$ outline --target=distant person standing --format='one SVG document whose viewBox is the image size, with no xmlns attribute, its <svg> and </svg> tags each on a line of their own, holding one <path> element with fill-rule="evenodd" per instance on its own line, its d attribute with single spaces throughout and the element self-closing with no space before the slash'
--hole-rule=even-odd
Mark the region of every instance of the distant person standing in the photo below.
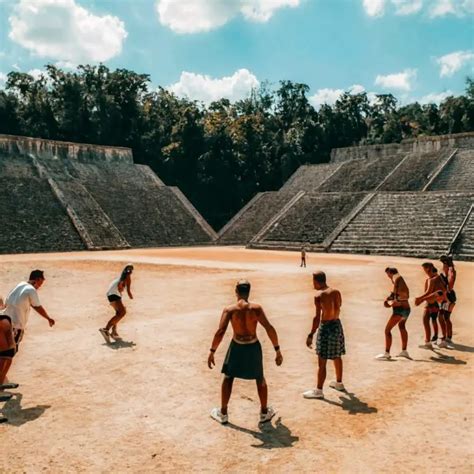
<svg viewBox="0 0 474 474">
<path fill-rule="evenodd" d="M 110 319 L 105 328 L 98 329 L 99 331 L 107 343 L 111 342 L 110 338 L 116 340 L 120 340 L 120 337 L 117 331 L 117 325 L 123 318 L 126 314 L 126 309 L 122 301 L 122 294 L 124 290 L 126 290 L 129 298 L 133 300 L 133 296 L 131 292 L 131 278 L 134 268 L 132 264 L 127 264 L 124 268 L 120 276 L 116 278 L 112 281 L 106 294 L 108 300 L 110 304 L 115 311 L 115 315 Z"/>
<path fill-rule="evenodd" d="M 306 267 L 306 250 L 304 246 L 302 246 L 301 249 L 301 260 L 300 267 Z"/>
<path fill-rule="evenodd" d="M 343 327 L 339 318 L 342 304 L 342 297 L 340 292 L 336 289 L 329 287 L 326 282 L 326 274 L 320 271 L 313 274 L 313 285 L 316 292 L 314 300 L 316 313 L 313 319 L 311 331 L 307 337 L 306 344 L 308 348 L 312 348 L 312 344 L 314 336 L 317 330 L 316 347 L 316 351 L 318 358 L 317 388 L 307 391 L 303 393 L 304 398 L 313 398 L 320 399 L 324 398 L 323 387 L 326 377 L 326 367 L 328 358 L 334 361 L 336 376 L 336 380 L 330 383 L 330 387 L 340 391 L 346 390 L 342 382 L 343 370 L 343 364 L 341 356 L 345 354 L 345 343 Z"/>
<path fill-rule="evenodd" d="M 7 316 L 11 323 L 14 340 L 14 348 L 5 349 L 7 352 L 7 358 L 12 357 L 18 352 L 19 345 L 23 338 L 24 334 L 29 318 L 30 308 L 32 308 L 41 316 L 48 321 L 50 327 L 54 326 L 55 322 L 48 314 L 40 302 L 37 291 L 43 284 L 45 279 L 43 270 L 33 270 L 30 274 L 28 281 L 20 282 L 8 295 L 6 299 L 4 308 L 1 312 L 1 316 Z M 6 369 L 4 363 L 3 384 L 11 364 L 11 358 Z M 5 327 L 5 317 L 3 324 Z"/>
<path fill-rule="evenodd" d="M 454 288 L 456 280 L 456 271 L 453 260 L 451 256 L 444 255 L 439 258 L 443 265 L 443 269 L 440 275 L 446 287 L 446 300 L 441 303 L 441 309 L 440 311 L 443 315 L 446 325 L 446 341 L 449 345 L 452 341 L 453 332 L 452 325 L 451 316 L 455 306 L 457 298 Z"/>
<path fill-rule="evenodd" d="M 393 288 L 391 294 L 385 300 L 383 305 L 387 308 L 392 308 L 392 314 L 385 328 L 385 352 L 375 357 L 377 360 L 391 360 L 390 352 L 392 343 L 392 337 L 391 330 L 398 324 L 402 345 L 402 350 L 397 357 L 401 357 L 410 358 L 407 351 L 408 337 L 408 333 L 405 325 L 411 311 L 409 303 L 409 290 L 405 281 L 396 268 L 388 267 L 384 271 L 393 284 Z"/>
<path fill-rule="evenodd" d="M 235 291 L 237 300 L 236 304 L 226 307 L 223 311 L 218 329 L 213 339 L 208 358 L 208 366 L 211 370 L 215 364 L 214 355 L 225 334 L 230 322 L 233 330 L 233 337 L 227 352 L 222 369 L 224 376 L 221 392 L 221 408 L 214 408 L 211 412 L 211 417 L 222 424 L 228 423 L 228 403 L 230 399 L 235 378 L 255 380 L 261 406 L 259 423 L 270 421 L 275 414 L 273 408 L 267 405 L 268 391 L 263 369 L 263 359 L 261 345 L 257 337 L 257 325 L 261 324 L 266 331 L 274 347 L 276 355 L 275 361 L 277 366 L 281 365 L 283 360 L 278 341 L 278 334 L 267 318 L 262 307 L 258 304 L 249 302 L 249 298 L 251 286 L 249 281 L 242 280 L 237 283 Z"/>
<path fill-rule="evenodd" d="M 431 337 L 430 319 L 432 321 L 436 337 L 437 339 L 437 326 L 436 321 L 439 316 L 439 322 L 442 330 L 443 336 L 438 345 L 441 348 L 447 347 L 446 339 L 446 324 L 443 316 L 440 312 L 440 303 L 446 299 L 446 287 L 436 268 L 431 262 L 426 262 L 421 265 L 428 278 L 425 280 L 425 293 L 415 299 L 415 305 L 418 306 L 425 300 L 426 304 L 423 316 L 423 321 L 425 332 L 425 348 L 429 349 L 433 349 L 432 342 L 436 342 Z"/>
</svg>

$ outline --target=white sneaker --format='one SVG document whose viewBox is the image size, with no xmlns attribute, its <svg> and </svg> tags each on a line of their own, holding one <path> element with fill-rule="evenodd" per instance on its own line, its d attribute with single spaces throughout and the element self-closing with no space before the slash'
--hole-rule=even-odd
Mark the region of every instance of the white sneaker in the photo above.
<svg viewBox="0 0 474 474">
<path fill-rule="evenodd" d="M 307 399 L 323 399 L 324 397 L 324 395 L 322 389 L 311 389 L 313 390 L 309 390 L 303 393 L 303 397 Z"/>
<path fill-rule="evenodd" d="M 420 347 L 427 349 L 433 349 L 433 346 L 431 342 L 429 340 L 428 342 L 424 342 L 426 343 L 422 346 Z"/>
<path fill-rule="evenodd" d="M 377 355 L 375 358 L 375 359 L 380 360 L 390 360 L 391 358 L 391 357 L 390 353 L 386 352 L 385 353 Z"/>
<path fill-rule="evenodd" d="M 259 422 L 262 423 L 270 421 L 275 415 L 276 413 L 274 409 L 270 406 L 267 407 L 267 412 L 265 413 L 260 413 L 260 418 Z"/>
<path fill-rule="evenodd" d="M 396 356 L 399 357 L 403 357 L 409 359 L 410 359 L 409 352 L 408 354 L 407 350 L 403 350 Z"/>
<path fill-rule="evenodd" d="M 339 391 L 344 391 L 346 390 L 342 382 L 332 381 L 331 381 L 329 385 L 332 388 Z"/>
<path fill-rule="evenodd" d="M 110 344 L 111 343 L 110 339 L 110 335 L 106 329 L 104 328 L 99 329 L 99 331 L 104 338 L 106 342 L 106 343 Z"/>
<path fill-rule="evenodd" d="M 226 414 L 224 415 L 219 408 L 213 408 L 211 411 L 210 416 L 216 421 L 222 424 L 224 424 L 228 422 L 228 415 Z"/>
<path fill-rule="evenodd" d="M 441 348 L 447 348 L 448 346 L 447 342 L 444 340 L 440 340 L 438 344 L 438 347 Z"/>
</svg>

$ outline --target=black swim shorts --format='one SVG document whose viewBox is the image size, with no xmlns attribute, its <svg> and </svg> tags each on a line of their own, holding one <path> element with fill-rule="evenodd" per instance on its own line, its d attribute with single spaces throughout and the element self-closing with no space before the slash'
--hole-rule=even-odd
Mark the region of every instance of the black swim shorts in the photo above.
<svg viewBox="0 0 474 474">
<path fill-rule="evenodd" d="M 108 295 L 108 297 L 107 297 L 109 302 L 121 301 L 122 298 L 120 296 L 116 295 Z"/>
</svg>

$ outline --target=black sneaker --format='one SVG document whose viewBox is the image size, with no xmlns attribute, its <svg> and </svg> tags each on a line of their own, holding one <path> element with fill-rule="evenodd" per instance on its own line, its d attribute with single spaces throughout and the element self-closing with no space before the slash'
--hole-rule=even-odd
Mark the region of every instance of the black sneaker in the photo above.
<svg viewBox="0 0 474 474">
<path fill-rule="evenodd" d="M 434 335 L 431 339 L 431 342 L 436 342 L 438 338 L 438 335 Z"/>
</svg>

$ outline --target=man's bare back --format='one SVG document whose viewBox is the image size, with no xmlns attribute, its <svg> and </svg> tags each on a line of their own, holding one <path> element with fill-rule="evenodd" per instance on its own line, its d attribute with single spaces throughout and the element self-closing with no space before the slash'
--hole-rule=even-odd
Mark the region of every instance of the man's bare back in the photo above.
<svg viewBox="0 0 474 474">
<path fill-rule="evenodd" d="M 237 342 L 243 343 L 254 342 L 257 338 L 257 324 L 263 322 L 266 318 L 262 308 L 259 304 L 252 303 L 244 300 L 240 300 L 235 304 L 224 309 L 224 313 L 231 323 L 233 331 L 233 339 Z"/>
<path fill-rule="evenodd" d="M 325 321 L 334 320 L 339 318 L 340 310 L 342 303 L 342 298 L 340 293 L 338 290 L 328 287 L 322 290 L 318 290 L 315 296 L 315 304 L 316 308 L 320 307 L 321 311 L 321 321 Z"/>
<path fill-rule="evenodd" d="M 439 302 L 445 299 L 446 288 L 444 283 L 440 275 L 436 275 L 426 280 L 425 285 L 426 291 L 431 294 L 437 292 L 442 292 L 437 296 L 433 296 L 426 300 L 428 304 L 432 304 L 438 301 Z"/>
</svg>

